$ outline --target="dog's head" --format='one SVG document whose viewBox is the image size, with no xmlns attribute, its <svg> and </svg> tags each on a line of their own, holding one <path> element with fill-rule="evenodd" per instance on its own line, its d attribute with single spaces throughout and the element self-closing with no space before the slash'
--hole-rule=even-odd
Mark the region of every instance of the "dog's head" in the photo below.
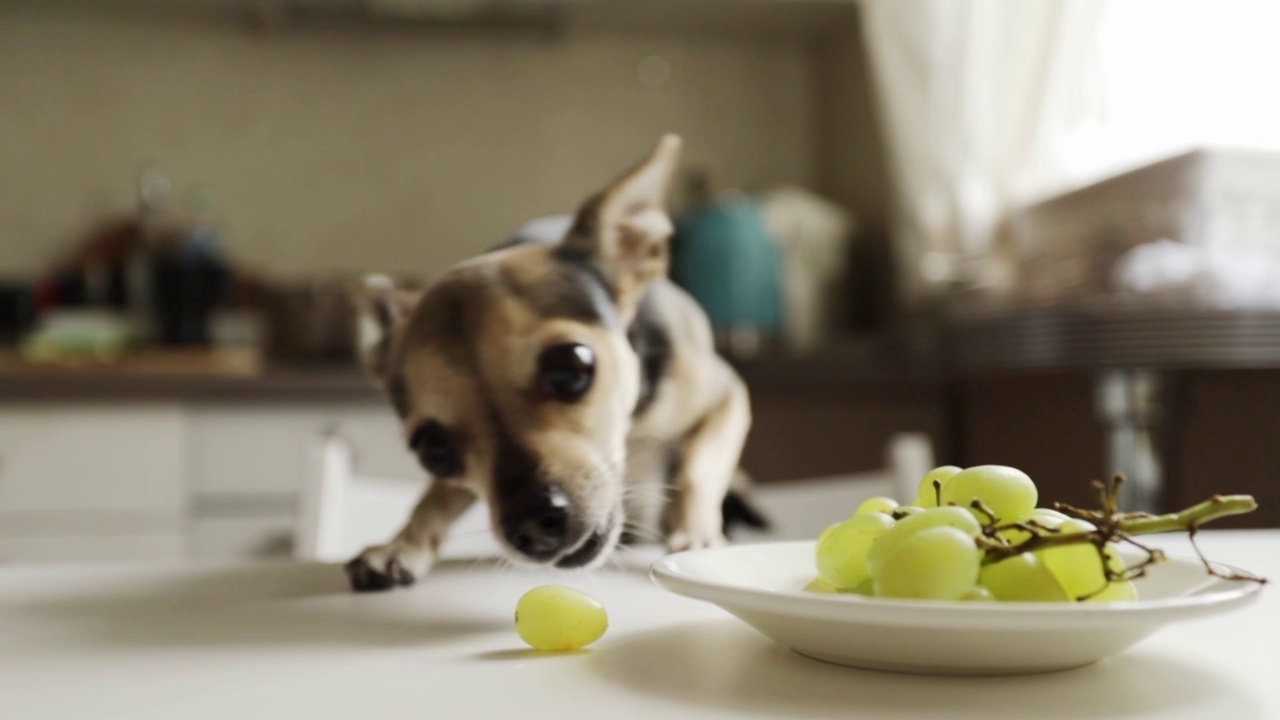
<svg viewBox="0 0 1280 720">
<path fill-rule="evenodd" d="M 405 440 L 436 481 L 459 483 L 489 501 L 494 534 L 514 559 L 568 568 L 589 566 L 603 559 L 621 533 L 625 443 L 640 390 L 640 364 L 625 331 L 651 281 L 666 274 L 671 226 L 665 207 L 666 193 L 680 154 L 680 139 L 667 135 L 648 158 L 584 203 L 563 238 L 551 243 L 521 244 L 485 254 L 451 269 L 423 292 L 403 292 L 386 283 L 370 282 L 360 295 L 365 331 L 362 346 L 366 366 L 388 394 L 403 422 Z"/>
</svg>

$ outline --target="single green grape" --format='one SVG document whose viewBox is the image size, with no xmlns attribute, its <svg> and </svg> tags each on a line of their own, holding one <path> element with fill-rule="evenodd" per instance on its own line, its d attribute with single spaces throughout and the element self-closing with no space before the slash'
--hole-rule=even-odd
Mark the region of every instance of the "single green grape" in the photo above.
<svg viewBox="0 0 1280 720">
<path fill-rule="evenodd" d="M 916 533 L 936 527 L 950 527 L 960 530 L 970 537 L 980 534 L 981 527 L 971 514 L 962 508 L 954 507 L 936 507 L 926 509 L 901 519 L 873 543 L 867 556 L 867 570 L 871 576 L 875 576 L 884 562 L 900 543 Z"/>
<path fill-rule="evenodd" d="M 839 590 L 851 589 L 868 578 L 867 556 L 872 544 L 896 523 L 893 519 L 882 513 L 869 513 L 855 516 L 835 527 L 817 544 L 815 558 L 819 577 Z"/>
<path fill-rule="evenodd" d="M 1032 516 L 1023 522 L 1031 522 L 1045 530 L 1056 530 L 1065 521 L 1069 519 L 1065 517 L 1060 518 L 1045 514 L 1041 515 L 1034 514 L 1039 511 L 1033 511 Z M 1010 527 L 999 531 L 997 535 L 1012 545 L 1017 545 L 1031 538 L 1031 533 L 1020 528 Z M 1042 531 L 1042 534 L 1050 534 Z"/>
<path fill-rule="evenodd" d="M 1119 553 L 1119 546 L 1115 543 L 1107 543 L 1104 547 L 1104 555 L 1106 559 L 1107 568 L 1114 574 L 1119 574 L 1124 573 L 1127 569 L 1127 565 Z"/>
<path fill-rule="evenodd" d="M 1055 520 L 1059 522 L 1071 519 L 1068 515 L 1056 510 L 1048 508 L 1035 508 L 1031 514 L 1031 518 L 1038 521 L 1045 520 Z"/>
<path fill-rule="evenodd" d="M 900 505 L 894 500 L 888 497 L 876 496 L 868 499 L 859 505 L 855 514 L 864 514 L 872 512 L 889 513 Z"/>
<path fill-rule="evenodd" d="M 950 478 L 960 472 L 961 468 L 954 466 L 941 466 L 928 472 L 918 485 L 918 491 L 914 505 L 923 508 L 939 507 L 938 492 L 934 485 L 935 480 L 944 486 Z"/>
<path fill-rule="evenodd" d="M 999 601 L 1012 602 L 1063 602 L 1070 599 L 1054 576 L 1033 553 L 1021 553 L 982 567 L 978 581 Z"/>
<path fill-rule="evenodd" d="M 944 483 L 941 493 L 942 506 L 952 504 L 969 509 L 982 522 L 988 522 L 988 517 L 970 507 L 974 500 L 980 500 L 1003 523 L 1020 521 L 1030 517 L 1038 499 L 1038 491 L 1031 478 L 1018 469 L 1006 466 L 986 465 L 968 468 L 953 475 Z"/>
<path fill-rule="evenodd" d="M 1096 546 L 1088 542 L 1039 550 L 1034 553 L 1055 577 L 1068 597 L 1073 600 L 1099 592 L 1107 585 L 1103 562 Z M 1059 534 L 1091 532 L 1097 529 L 1087 521 L 1071 519 L 1063 522 L 1058 526 Z"/>
<path fill-rule="evenodd" d="M 820 578 L 814 578 L 804 589 L 804 591 L 823 594 L 835 594 L 839 591 L 833 586 Z"/>
<path fill-rule="evenodd" d="M 961 599 L 967 601 L 993 601 L 996 599 L 989 589 L 980 584 L 970 588 Z"/>
<path fill-rule="evenodd" d="M 874 582 L 869 576 L 867 579 L 860 583 L 855 587 L 845 592 L 849 594 L 855 594 L 868 597 L 875 597 Z"/>
<path fill-rule="evenodd" d="M 571 651 L 586 647 L 600 638 L 609 626 L 605 609 L 597 600 L 578 590 L 561 586 L 549 585 L 534 588 L 521 597 L 516 607 L 515 626 L 520 637 L 533 648 L 544 651 Z"/>
<path fill-rule="evenodd" d="M 841 523 L 834 523 L 823 530 L 820 534 L 817 543 L 818 541 L 819 546 L 823 540 L 830 535 L 830 533 Z"/>
<path fill-rule="evenodd" d="M 972 536 L 954 527 L 944 526 L 931 528 L 913 534 L 901 542 L 888 557 L 873 577 L 877 597 L 938 600 L 957 600 L 965 596 L 978 580 L 982 553 L 975 543 Z"/>
</svg>

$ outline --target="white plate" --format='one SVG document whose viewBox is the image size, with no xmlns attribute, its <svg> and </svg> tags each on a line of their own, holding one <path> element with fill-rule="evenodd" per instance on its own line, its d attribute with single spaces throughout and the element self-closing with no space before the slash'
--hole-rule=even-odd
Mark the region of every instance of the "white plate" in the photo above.
<svg viewBox="0 0 1280 720">
<path fill-rule="evenodd" d="M 1100 603 L 986 603 L 890 600 L 848 595 L 823 595 L 802 590 L 814 578 L 813 542 L 781 542 L 692 551 L 670 555 L 654 564 L 650 577 L 672 592 L 715 603 L 779 643 L 809 657 L 838 664 L 872 669 L 931 674 L 993 675 L 1047 672 L 1083 666 L 1123 651 L 1167 624 L 1237 609 L 1258 599 L 1260 583 L 1222 579 L 1209 575 L 1199 560 L 1173 557 L 1149 569 L 1148 576 L 1137 581 L 1139 601 Z M 1244 571 L 1215 563 L 1222 570 Z"/>
</svg>

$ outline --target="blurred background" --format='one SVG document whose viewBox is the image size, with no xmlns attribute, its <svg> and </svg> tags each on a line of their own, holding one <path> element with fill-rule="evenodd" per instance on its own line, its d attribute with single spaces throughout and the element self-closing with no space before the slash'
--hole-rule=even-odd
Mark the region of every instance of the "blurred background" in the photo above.
<svg viewBox="0 0 1280 720">
<path fill-rule="evenodd" d="M 838 483 L 923 464 L 1014 464 L 1032 474 L 1046 497 L 1089 504 L 1089 480 L 1126 472 L 1130 508 L 1168 511 L 1220 492 L 1254 493 L 1263 507 L 1234 525 L 1280 526 L 1280 436 L 1280 102 L 1270 90 L 1280 59 L 1280 5 L 1236 0 L 0 0 L 0 562 L 207 559 L 286 556 L 294 551 L 304 501 L 321 482 L 313 448 L 328 434 L 346 438 L 361 474 L 419 479 L 389 407 L 357 369 L 346 286 L 369 270 L 420 285 L 539 216 L 567 212 L 669 132 L 682 134 L 688 151 L 675 197 L 672 277 L 708 309 L 724 352 L 741 370 L 752 392 L 756 420 L 743 463 L 776 497 L 821 478 Z"/>
</svg>

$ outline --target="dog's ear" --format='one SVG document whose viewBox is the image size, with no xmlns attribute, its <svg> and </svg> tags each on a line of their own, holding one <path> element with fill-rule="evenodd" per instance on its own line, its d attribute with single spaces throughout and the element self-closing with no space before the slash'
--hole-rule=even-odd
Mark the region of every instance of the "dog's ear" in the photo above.
<svg viewBox="0 0 1280 720">
<path fill-rule="evenodd" d="M 621 311 L 627 318 L 631 315 L 649 283 L 667 272 L 669 261 L 669 239 L 674 229 L 666 209 L 667 195 L 679 161 L 682 143 L 677 135 L 665 135 L 649 156 L 584 204 L 558 251 L 564 257 L 590 261 L 600 268 L 612 286 Z"/>
<path fill-rule="evenodd" d="M 422 296 L 422 292 L 398 289 L 390 278 L 382 275 L 369 275 L 351 292 L 357 315 L 357 346 L 361 361 L 369 375 L 380 383 L 385 380 L 389 371 L 393 345 L 406 318 Z"/>
</svg>

